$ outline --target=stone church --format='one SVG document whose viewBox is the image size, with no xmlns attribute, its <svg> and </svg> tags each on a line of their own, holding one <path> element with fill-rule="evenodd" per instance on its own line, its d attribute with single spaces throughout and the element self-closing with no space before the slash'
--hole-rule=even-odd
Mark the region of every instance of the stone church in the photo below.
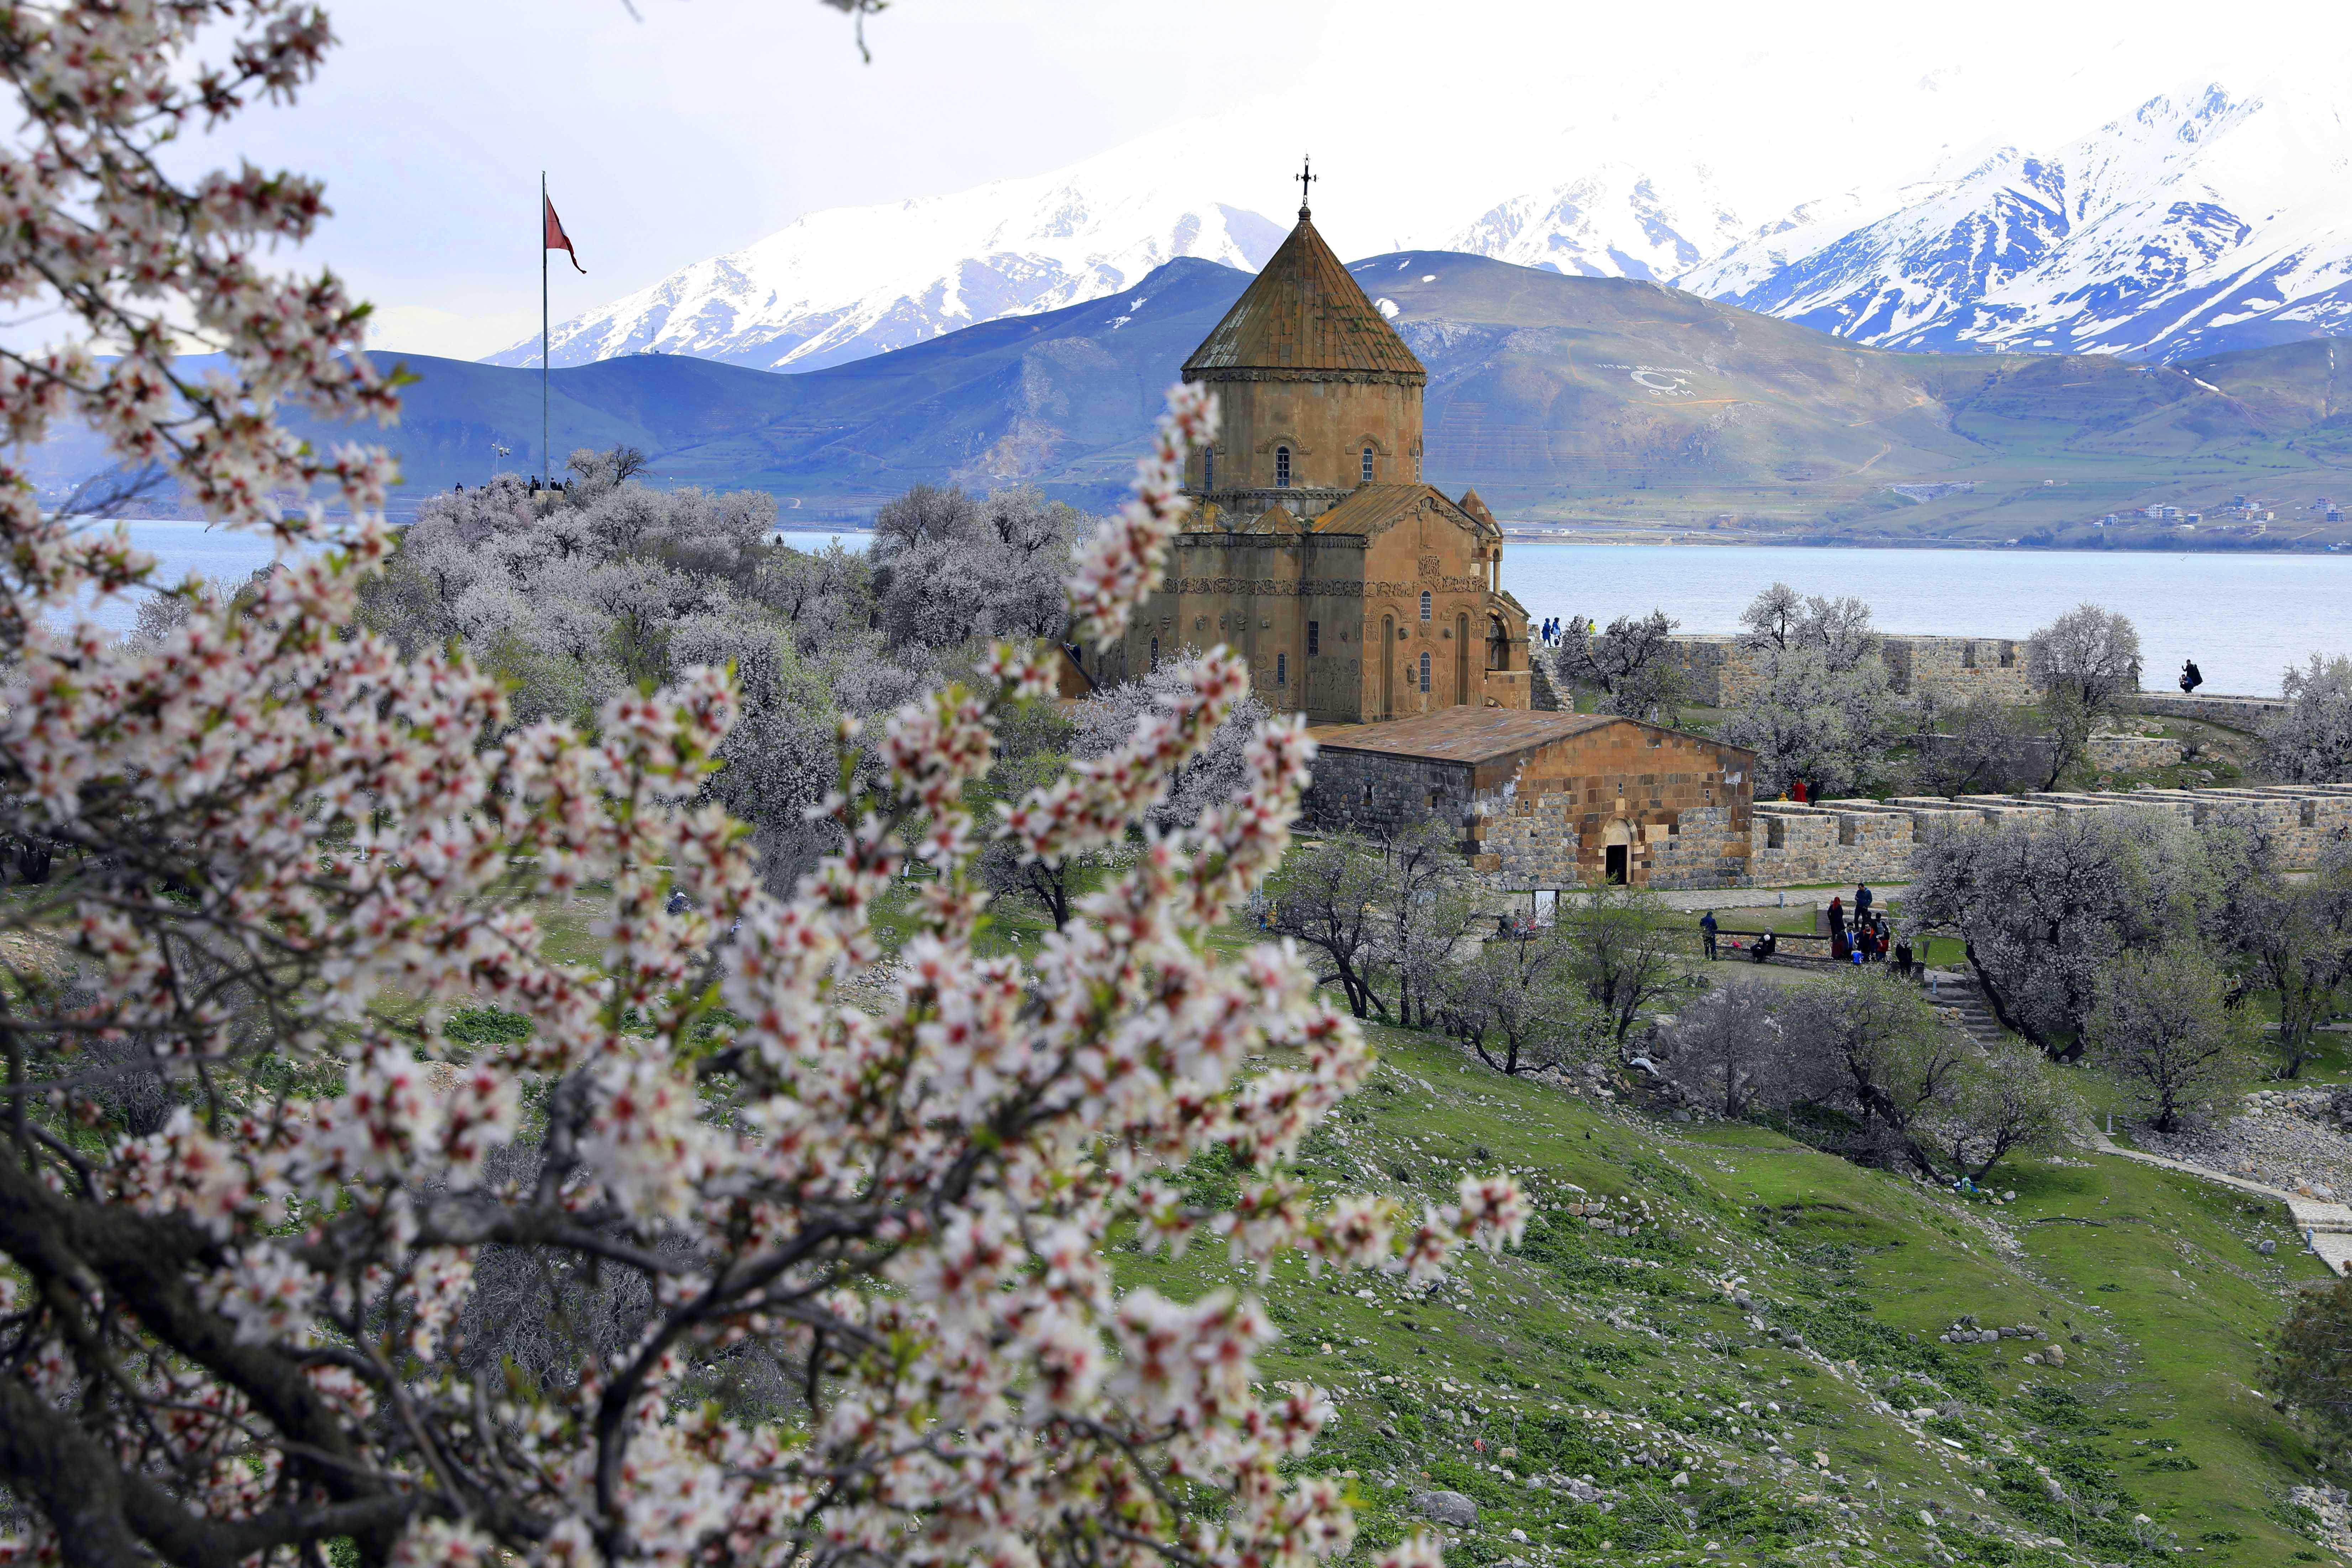
<svg viewBox="0 0 2352 1568">
<path fill-rule="evenodd" d="M 1220 396 L 1220 426 L 1187 471 L 1193 526 L 1176 539 L 1166 580 L 1131 623 L 1127 639 L 1086 673 L 1102 685 L 1134 678 L 1185 649 L 1227 645 L 1249 660 L 1255 692 L 1274 710 L 1305 713 L 1313 723 L 1373 723 L 1457 707 L 1528 710 L 1531 700 L 1526 611 L 1500 586 L 1501 530 L 1474 490 L 1454 500 L 1422 480 L 1424 368 L 1326 244 L 1302 205 L 1295 230 L 1181 371 L 1184 381 L 1211 384 Z"/>
</svg>

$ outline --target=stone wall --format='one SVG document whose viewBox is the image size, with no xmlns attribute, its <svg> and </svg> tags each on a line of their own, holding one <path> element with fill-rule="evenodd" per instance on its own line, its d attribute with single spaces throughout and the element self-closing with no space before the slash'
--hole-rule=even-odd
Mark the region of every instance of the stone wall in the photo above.
<svg viewBox="0 0 2352 1568">
<path fill-rule="evenodd" d="M 1682 673 L 1688 699 L 1694 704 L 1719 708 L 1736 706 L 1753 694 L 1759 683 L 1758 674 L 1747 653 L 1729 637 L 1683 636 L 1667 638 L 1671 655 Z"/>
<path fill-rule="evenodd" d="M 2143 692 L 2137 695 L 2137 707 L 2140 712 L 2171 718 L 2189 719 L 2254 733 L 2286 707 L 2282 699 L 2225 694 L 2184 694 L 2177 692 Z"/>
<path fill-rule="evenodd" d="M 2039 695 L 2027 672 L 2023 644 L 2014 639 L 1891 636 L 1881 638 L 1881 657 L 1889 668 L 1892 688 L 1900 694 L 1929 697 L 1940 704 L 1952 705 L 1985 696 L 2011 705 L 2031 703 Z M 1683 673 L 1693 702 L 1713 707 L 1737 706 L 1753 694 L 1762 679 L 1754 658 L 1730 636 L 1683 636 L 1668 639 L 1674 659 Z"/>
<path fill-rule="evenodd" d="M 1303 804 L 1303 815 L 1309 824 L 1325 829 L 1347 827 L 1374 837 L 1390 838 L 1415 822 L 1431 816 L 1459 823 L 1472 807 L 1474 771 L 1470 763 L 1412 757 L 1382 752 L 1326 749 L 1318 754 L 1313 765 L 1311 786 Z M 1568 853 L 1575 852 L 1571 836 Z"/>
<path fill-rule="evenodd" d="M 1885 879 L 1888 867 L 1906 864 L 1915 837 L 1912 814 L 1869 801 L 1832 801 L 1818 805 L 1759 805 L 1751 836 L 1750 869 L 1757 885 L 1802 885 Z"/>
<path fill-rule="evenodd" d="M 2085 745 L 2085 758 L 2094 768 L 2107 771 L 2143 771 L 2175 765 L 2183 761 L 2182 742 L 2168 737 L 2115 733 L 2091 735 Z"/>
<path fill-rule="evenodd" d="M 2036 700 L 2040 693 L 2028 673 L 2024 645 L 2016 639 L 1938 637 L 1889 637 L 1882 639 L 1882 656 L 1889 667 L 1895 691 L 1931 698 L 1940 704 L 1954 705 L 1975 699 L 1989 698 L 2006 704 L 2023 705 Z"/>
<path fill-rule="evenodd" d="M 1896 882 L 1908 879 L 1911 849 L 1935 824 L 2052 821 L 2067 813 L 2161 808 L 2200 826 L 2225 816 L 2249 816 L 2271 837 L 2280 865 L 2295 869 L 2314 865 L 2326 845 L 2352 840 L 2352 784 L 2234 789 L 2150 790 L 1958 797 L 1898 797 L 1891 801 L 1834 800 L 1809 805 L 1763 802 L 1755 806 L 1748 863 L 1753 886 L 1841 885 L 1862 881 Z"/>
<path fill-rule="evenodd" d="M 1685 807 L 1664 837 L 1652 839 L 1648 886 L 1660 889 L 1694 889 L 1742 886 L 1752 880 L 1748 855 L 1738 853 L 1743 847 L 1752 851 L 1752 831 L 1736 820 L 1741 814 L 1727 805 Z"/>
</svg>

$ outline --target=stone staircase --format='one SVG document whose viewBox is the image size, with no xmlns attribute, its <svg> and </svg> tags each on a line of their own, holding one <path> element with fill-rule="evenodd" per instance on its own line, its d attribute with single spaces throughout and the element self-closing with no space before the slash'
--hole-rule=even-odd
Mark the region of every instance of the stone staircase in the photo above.
<svg viewBox="0 0 2352 1568">
<path fill-rule="evenodd" d="M 1956 1016 L 1961 1028 L 1980 1048 L 1990 1049 L 2001 1045 L 2007 1037 L 1972 974 L 1943 969 L 1935 973 L 1939 976 L 1930 998 L 1940 1007 Z"/>
</svg>

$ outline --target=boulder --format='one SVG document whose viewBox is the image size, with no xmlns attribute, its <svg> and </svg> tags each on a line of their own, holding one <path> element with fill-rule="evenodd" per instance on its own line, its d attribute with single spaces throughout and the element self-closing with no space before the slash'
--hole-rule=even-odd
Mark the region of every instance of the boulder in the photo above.
<svg viewBox="0 0 2352 1568">
<path fill-rule="evenodd" d="M 1449 1490 L 1432 1490 L 1414 1494 L 1411 1500 L 1412 1507 L 1423 1516 L 1439 1523 L 1465 1527 L 1475 1524 L 1478 1515 L 1478 1505 L 1467 1496 Z"/>
</svg>

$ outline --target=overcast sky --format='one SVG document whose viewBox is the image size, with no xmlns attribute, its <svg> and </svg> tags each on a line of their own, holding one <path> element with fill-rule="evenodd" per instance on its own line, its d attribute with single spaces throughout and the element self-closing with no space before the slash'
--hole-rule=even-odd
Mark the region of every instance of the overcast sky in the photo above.
<svg viewBox="0 0 2352 1568">
<path fill-rule="evenodd" d="M 1314 194 L 1319 224 L 1350 255 L 1426 242 L 1497 199 L 1574 177 L 1580 163 L 1607 157 L 1705 162 L 1743 217 L 1760 223 L 1799 200 L 1968 163 L 1998 145 L 2055 146 L 2158 93 L 2219 81 L 2237 91 L 2307 91 L 2352 48 L 2352 6 L 2339 1 L 1996 0 L 1967 5 L 1814 0 L 1632 6 L 1544 0 L 904 0 L 866 24 L 874 63 L 861 64 L 845 17 L 810 0 L 635 0 L 637 21 L 622 0 L 327 0 L 343 45 L 298 107 L 251 118 L 221 150 L 324 175 L 336 215 L 305 259 L 331 263 L 379 307 L 383 346 L 469 356 L 490 353 L 538 327 L 537 184 L 541 168 L 590 276 L 558 268 L 554 313 L 569 316 L 828 206 L 890 202 L 1053 169 L 1167 126 L 1215 126 L 1223 199 L 1281 217 L 1297 198 L 1285 180 L 1308 148 L 1325 178 Z"/>
</svg>

